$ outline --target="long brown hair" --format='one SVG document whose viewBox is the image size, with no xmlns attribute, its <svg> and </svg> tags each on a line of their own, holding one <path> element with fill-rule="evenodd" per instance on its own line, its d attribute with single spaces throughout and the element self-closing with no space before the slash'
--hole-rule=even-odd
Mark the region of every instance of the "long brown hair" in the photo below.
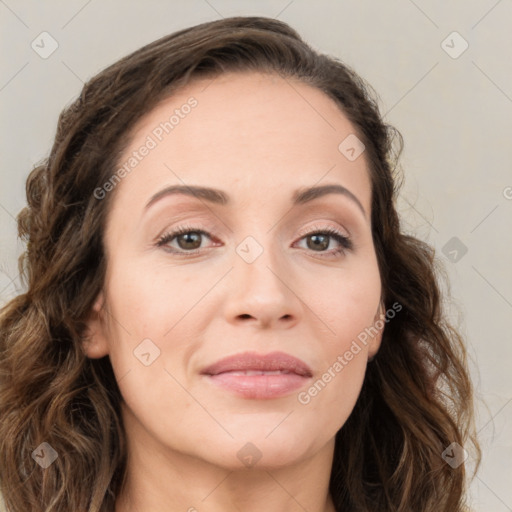
<svg viewBox="0 0 512 512">
<path fill-rule="evenodd" d="M 372 87 L 338 59 L 316 52 L 286 23 L 262 17 L 235 17 L 194 26 L 159 39 L 110 66 L 86 83 L 78 99 L 62 112 L 50 156 L 30 173 L 26 183 L 27 205 L 18 216 L 19 236 L 27 242 L 27 249 L 18 262 L 27 289 L 2 308 L 0 318 L 0 484 L 9 512 L 112 511 L 126 472 L 126 445 L 120 410 L 121 396 L 108 358 L 88 359 L 81 348 L 86 319 L 104 282 L 106 264 L 103 240 L 105 221 L 114 192 L 100 200 L 94 192 L 112 177 L 136 121 L 192 79 L 233 71 L 262 71 L 300 80 L 321 90 L 338 104 L 364 144 L 372 188 L 372 233 L 381 274 L 386 310 L 397 301 L 403 308 L 385 327 L 380 350 L 368 366 L 361 394 L 350 417 L 337 434 L 329 491 L 338 510 L 413 512 L 458 512 L 465 509 L 467 484 L 465 463 L 453 468 L 441 455 L 453 443 L 474 451 L 474 460 L 480 461 L 480 450 L 474 434 L 473 395 L 462 337 L 445 319 L 438 280 L 439 263 L 431 246 L 402 232 L 395 205 L 401 179 L 396 163 L 403 144 L 399 132 L 382 121 Z M 46 441 L 59 456 L 45 471 L 34 462 L 33 451 Z"/>
</svg>

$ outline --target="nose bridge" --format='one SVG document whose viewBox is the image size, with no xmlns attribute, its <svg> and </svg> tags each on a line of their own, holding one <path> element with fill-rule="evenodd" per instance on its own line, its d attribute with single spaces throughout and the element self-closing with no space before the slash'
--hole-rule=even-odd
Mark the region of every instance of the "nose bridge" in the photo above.
<svg viewBox="0 0 512 512">
<path fill-rule="evenodd" d="M 278 237 L 278 228 L 269 210 L 267 201 L 251 205 L 245 210 L 235 227 L 236 233 L 245 237 L 235 245 L 236 257 L 234 263 L 236 273 L 240 272 L 243 279 L 249 279 L 256 274 L 261 276 L 270 272 L 269 267 L 274 269 L 280 266 L 283 261 L 281 253 L 282 249 Z"/>
<path fill-rule="evenodd" d="M 286 267 L 279 243 L 275 239 L 273 231 L 268 233 L 260 232 L 257 234 L 247 236 L 235 247 L 236 257 L 234 263 L 234 271 L 238 280 L 249 286 L 256 292 L 260 287 L 268 293 L 270 292 L 274 293 L 278 292 L 283 293 L 281 289 L 284 285 L 282 281 L 286 279 Z"/>
<path fill-rule="evenodd" d="M 246 236 L 235 248 L 235 255 L 233 263 L 232 282 L 236 289 L 230 294 L 228 314 L 232 319 L 248 315 L 264 323 L 275 321 L 297 315 L 297 298 L 291 290 L 289 284 L 290 278 L 282 248 L 276 240 L 274 231 L 266 232 L 262 230 L 255 234 Z"/>
</svg>

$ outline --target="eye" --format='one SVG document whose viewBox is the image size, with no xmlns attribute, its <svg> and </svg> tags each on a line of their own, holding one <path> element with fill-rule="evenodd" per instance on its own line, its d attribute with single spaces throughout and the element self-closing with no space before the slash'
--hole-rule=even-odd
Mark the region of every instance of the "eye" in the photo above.
<svg viewBox="0 0 512 512">
<path fill-rule="evenodd" d="M 169 252 L 176 254 L 194 254 L 201 251 L 202 239 L 205 237 L 212 240 L 210 234 L 202 229 L 191 226 L 181 226 L 171 232 L 163 234 L 157 241 L 156 245 L 163 248 Z M 300 241 L 306 239 L 307 244 L 307 248 L 314 252 L 321 253 L 322 257 L 334 257 L 354 248 L 350 238 L 333 228 L 322 228 L 318 227 L 301 237 Z M 327 251 L 333 239 L 338 245 L 338 247 Z M 178 245 L 171 246 L 172 241 Z"/>
<path fill-rule="evenodd" d="M 315 231 L 311 231 L 302 237 L 300 240 L 306 240 L 307 248 L 312 250 L 314 252 L 320 252 L 323 257 L 332 257 L 343 254 L 348 250 L 353 250 L 353 245 L 351 239 L 334 228 L 315 228 Z M 331 244 L 332 238 L 338 243 L 338 247 L 330 250 L 331 251 L 326 251 Z"/>
<path fill-rule="evenodd" d="M 201 249 L 202 237 L 206 237 L 211 239 L 210 235 L 204 230 L 190 226 L 182 226 L 171 232 L 163 234 L 158 240 L 156 245 L 159 247 L 163 247 L 170 252 L 175 253 L 185 252 L 190 253 L 194 253 Z M 174 240 L 178 246 L 177 248 L 170 245 Z"/>
</svg>

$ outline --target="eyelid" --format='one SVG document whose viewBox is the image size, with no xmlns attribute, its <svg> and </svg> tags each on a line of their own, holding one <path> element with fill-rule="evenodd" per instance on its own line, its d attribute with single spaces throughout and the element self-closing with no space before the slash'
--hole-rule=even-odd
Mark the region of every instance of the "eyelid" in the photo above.
<svg viewBox="0 0 512 512">
<path fill-rule="evenodd" d="M 302 237 L 309 235 L 313 233 L 321 232 L 330 229 L 334 230 L 341 235 L 347 238 L 352 238 L 348 230 L 337 226 L 333 226 L 332 224 L 322 224 L 324 225 L 317 224 L 313 224 L 303 229 L 299 230 L 299 236 Z M 315 221 L 318 222 L 320 221 Z"/>
</svg>

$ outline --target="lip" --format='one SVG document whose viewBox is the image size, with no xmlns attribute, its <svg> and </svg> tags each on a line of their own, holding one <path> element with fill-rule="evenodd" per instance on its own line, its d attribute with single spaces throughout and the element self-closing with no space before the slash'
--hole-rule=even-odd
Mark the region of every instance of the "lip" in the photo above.
<svg viewBox="0 0 512 512">
<path fill-rule="evenodd" d="M 203 369 L 200 373 L 206 377 L 213 383 L 244 398 L 261 399 L 277 398 L 289 394 L 305 384 L 308 379 L 312 377 L 312 371 L 308 365 L 300 359 L 282 352 L 273 352 L 266 354 L 259 354 L 255 352 L 246 352 L 226 357 Z"/>
</svg>

